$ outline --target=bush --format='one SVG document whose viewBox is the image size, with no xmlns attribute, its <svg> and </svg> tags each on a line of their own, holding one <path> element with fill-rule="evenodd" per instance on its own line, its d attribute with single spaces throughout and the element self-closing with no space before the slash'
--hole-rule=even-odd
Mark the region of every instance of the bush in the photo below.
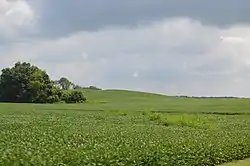
<svg viewBox="0 0 250 166">
<path fill-rule="evenodd" d="M 49 96 L 47 100 L 48 103 L 56 103 L 60 102 L 60 97 L 59 99 L 58 95 L 52 95 L 54 96 Z"/>
<path fill-rule="evenodd" d="M 74 90 L 75 91 L 64 91 L 62 95 L 61 100 L 65 101 L 67 103 L 84 103 L 82 102 L 86 101 L 86 99 L 82 91 L 78 91 Z"/>
</svg>

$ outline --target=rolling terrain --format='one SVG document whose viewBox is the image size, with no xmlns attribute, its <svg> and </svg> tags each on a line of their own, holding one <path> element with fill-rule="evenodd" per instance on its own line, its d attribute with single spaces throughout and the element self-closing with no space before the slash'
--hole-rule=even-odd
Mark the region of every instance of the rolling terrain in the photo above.
<svg viewBox="0 0 250 166">
<path fill-rule="evenodd" d="M 118 90 L 84 90 L 86 96 L 88 100 L 87 103 L 79 104 L 22 104 L 0 103 L 0 153 L 2 154 L 0 158 L 0 165 L 97 165 L 185 165 L 189 166 L 196 165 L 218 165 L 236 160 L 241 160 L 250 157 L 250 99 L 216 98 L 205 99 L 172 97 L 148 93 Z"/>
</svg>

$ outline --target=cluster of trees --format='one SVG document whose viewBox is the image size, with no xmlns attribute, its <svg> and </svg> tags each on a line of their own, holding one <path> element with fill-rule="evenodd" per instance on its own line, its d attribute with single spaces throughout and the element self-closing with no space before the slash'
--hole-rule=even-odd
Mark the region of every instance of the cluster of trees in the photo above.
<svg viewBox="0 0 250 166">
<path fill-rule="evenodd" d="M 84 87 L 83 87 L 79 85 L 75 84 L 68 79 L 64 77 L 62 77 L 58 80 L 53 81 L 54 85 L 59 88 L 65 90 L 76 89 L 80 90 L 81 89 L 86 89 L 97 90 L 101 90 L 101 89 L 94 86 Z"/>
<path fill-rule="evenodd" d="M 64 78 L 64 77 L 57 81 L 51 80 L 48 74 L 43 70 L 42 70 L 36 66 L 30 64 L 25 62 L 21 63 L 22 62 L 17 62 L 13 67 L 9 68 L 2 69 L 2 72 L 0 76 L 0 102 L 13 102 L 36 103 L 54 103 L 58 102 L 75 103 L 81 103 L 87 100 L 86 99 L 82 91 L 76 89 L 75 85 L 71 83 L 68 79 Z M 76 90 L 70 90 L 71 88 Z"/>
</svg>

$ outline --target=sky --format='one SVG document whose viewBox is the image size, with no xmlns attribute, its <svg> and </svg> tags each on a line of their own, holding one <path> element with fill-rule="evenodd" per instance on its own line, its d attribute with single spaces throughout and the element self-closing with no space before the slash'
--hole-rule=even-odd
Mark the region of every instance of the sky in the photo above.
<svg viewBox="0 0 250 166">
<path fill-rule="evenodd" d="M 0 68 L 11 67 L 18 61 L 26 61 L 45 69 L 53 80 L 64 76 L 76 83 L 85 86 L 93 85 L 105 89 L 123 89 L 144 91 L 172 95 L 207 96 L 227 96 L 250 97 L 250 0 L 244 0 L 161 0 L 128 0 L 124 1 L 114 0 L 25 0 L 0 0 Z"/>
</svg>

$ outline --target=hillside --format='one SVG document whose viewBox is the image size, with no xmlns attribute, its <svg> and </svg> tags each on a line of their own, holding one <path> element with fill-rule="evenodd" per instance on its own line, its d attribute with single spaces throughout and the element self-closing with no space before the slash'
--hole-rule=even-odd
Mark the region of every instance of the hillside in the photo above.
<svg viewBox="0 0 250 166">
<path fill-rule="evenodd" d="M 91 90 L 83 90 L 83 91 L 89 102 L 86 107 L 94 108 L 112 109 L 133 110 L 138 111 L 143 110 L 147 110 L 165 112 L 177 112 L 204 113 L 211 114 L 209 113 L 220 114 L 249 114 L 250 103 L 250 99 L 245 99 L 223 98 L 192 98 L 178 97 L 166 96 L 157 94 L 141 92 L 132 91 L 116 90 L 103 90 L 99 91 Z"/>
</svg>

